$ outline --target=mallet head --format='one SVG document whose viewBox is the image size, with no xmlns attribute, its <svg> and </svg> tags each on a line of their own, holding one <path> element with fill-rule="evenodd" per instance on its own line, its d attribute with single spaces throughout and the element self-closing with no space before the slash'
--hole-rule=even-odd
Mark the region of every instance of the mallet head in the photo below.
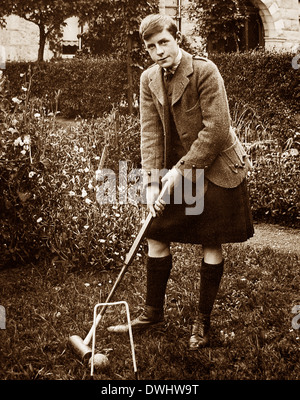
<svg viewBox="0 0 300 400">
<path fill-rule="evenodd" d="M 84 360 L 91 358 L 92 350 L 88 345 L 86 345 L 81 337 L 77 335 L 74 335 L 69 337 L 69 341 L 74 351 Z"/>
</svg>

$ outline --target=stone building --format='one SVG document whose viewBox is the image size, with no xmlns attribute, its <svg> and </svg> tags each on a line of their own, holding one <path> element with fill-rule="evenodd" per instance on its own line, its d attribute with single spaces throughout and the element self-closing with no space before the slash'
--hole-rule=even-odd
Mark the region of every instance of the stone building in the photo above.
<svg viewBox="0 0 300 400">
<path fill-rule="evenodd" d="M 300 0 L 248 0 L 247 8 L 249 17 L 240 36 L 241 45 L 241 50 L 250 50 L 258 47 L 262 47 L 268 50 L 296 50 L 300 44 Z M 176 17 L 182 33 L 188 35 L 192 33 L 193 27 L 186 15 L 185 8 L 189 1 L 187 0 L 160 0 L 160 12 L 172 15 Z M 208 50 L 232 50 L 230 44 L 222 43 L 214 45 L 208 41 Z"/>
<path fill-rule="evenodd" d="M 249 18 L 240 36 L 241 48 L 243 50 L 253 49 L 259 47 L 263 47 L 267 49 L 298 51 L 300 35 L 299 20 L 300 4 L 300 0 L 248 0 L 248 7 Z M 34 24 L 18 17 L 13 14 L 7 18 L 7 25 L 5 29 L 0 29 L 0 68 L 5 61 L 18 60 L 32 61 L 37 60 L 39 36 L 38 27 Z M 188 19 L 185 9 L 189 2 L 188 0 L 160 0 L 160 12 L 174 16 L 176 19 L 180 30 L 187 36 L 192 35 L 193 30 L 193 26 Z M 79 36 L 83 29 L 78 24 L 77 19 L 74 17 L 67 20 L 67 24 L 64 30 L 62 41 L 61 52 L 62 57 L 72 57 L 77 49 L 81 49 L 81 44 Z M 230 43 L 219 43 L 215 44 L 208 42 L 208 51 L 231 51 Z M 47 60 L 52 58 L 54 54 L 49 48 L 47 43 L 43 57 Z"/>
</svg>

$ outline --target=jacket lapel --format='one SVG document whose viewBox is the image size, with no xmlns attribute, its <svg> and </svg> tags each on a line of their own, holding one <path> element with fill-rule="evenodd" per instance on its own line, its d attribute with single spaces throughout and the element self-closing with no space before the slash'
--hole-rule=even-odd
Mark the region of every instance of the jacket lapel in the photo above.
<svg viewBox="0 0 300 400">
<path fill-rule="evenodd" d="M 193 72 L 192 57 L 192 56 L 182 50 L 183 56 L 182 54 L 182 59 L 175 74 L 173 78 L 173 84 L 172 105 L 173 105 L 180 99 L 183 93 L 189 82 L 189 80 L 188 76 Z"/>
<path fill-rule="evenodd" d="M 165 97 L 164 86 L 161 68 L 159 66 L 155 66 L 151 71 L 149 74 L 150 81 L 149 86 L 150 89 L 156 97 L 162 106 L 163 105 L 165 104 Z"/>
</svg>

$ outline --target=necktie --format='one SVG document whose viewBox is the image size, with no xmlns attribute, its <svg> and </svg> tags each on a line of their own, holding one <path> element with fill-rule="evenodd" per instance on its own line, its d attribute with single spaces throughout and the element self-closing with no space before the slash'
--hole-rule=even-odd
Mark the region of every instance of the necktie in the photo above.
<svg viewBox="0 0 300 400">
<path fill-rule="evenodd" d="M 164 72 L 164 77 L 167 82 L 171 80 L 173 76 L 175 71 L 174 71 L 170 69 L 166 69 Z"/>
</svg>

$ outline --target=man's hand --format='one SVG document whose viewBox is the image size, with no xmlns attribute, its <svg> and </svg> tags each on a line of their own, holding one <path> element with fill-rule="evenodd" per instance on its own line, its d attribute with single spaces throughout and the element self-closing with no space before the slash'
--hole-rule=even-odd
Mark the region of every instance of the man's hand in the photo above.
<svg viewBox="0 0 300 400">
<path fill-rule="evenodd" d="M 146 192 L 147 207 L 153 216 L 154 217 L 161 215 L 165 207 L 165 201 L 161 199 L 158 199 L 159 194 L 160 190 L 158 185 L 151 185 L 147 187 Z"/>
<path fill-rule="evenodd" d="M 182 177 L 182 175 L 178 169 L 174 167 L 162 178 L 162 182 L 164 185 L 167 181 L 169 189 L 169 194 L 172 194 L 174 190 L 174 188 L 178 186 L 181 181 Z"/>
<path fill-rule="evenodd" d="M 147 187 L 146 195 L 147 203 L 147 207 L 154 217 L 161 215 L 165 207 L 166 203 L 163 199 L 158 199 L 159 193 L 159 187 L 156 185 L 151 185 Z M 164 186 L 167 182 L 169 195 L 173 192 L 175 187 L 181 182 L 182 176 L 180 172 L 174 167 L 162 178 L 162 183 Z"/>
</svg>

